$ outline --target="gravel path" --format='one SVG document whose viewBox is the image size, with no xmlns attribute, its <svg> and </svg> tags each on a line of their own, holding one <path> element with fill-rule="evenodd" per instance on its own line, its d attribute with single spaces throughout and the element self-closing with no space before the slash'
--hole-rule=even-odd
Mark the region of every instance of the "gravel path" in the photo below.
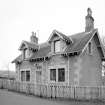
<svg viewBox="0 0 105 105">
<path fill-rule="evenodd" d="M 93 102 L 79 102 L 75 101 L 77 102 L 73 101 L 71 101 L 65 100 L 67 101 L 59 100 L 46 99 L 42 98 L 33 96 L 27 96 L 24 94 L 23 94 L 12 92 L 5 90 L 0 90 L 0 105 L 105 105 L 105 103 L 101 103 L 97 102 L 99 103 Z"/>
</svg>

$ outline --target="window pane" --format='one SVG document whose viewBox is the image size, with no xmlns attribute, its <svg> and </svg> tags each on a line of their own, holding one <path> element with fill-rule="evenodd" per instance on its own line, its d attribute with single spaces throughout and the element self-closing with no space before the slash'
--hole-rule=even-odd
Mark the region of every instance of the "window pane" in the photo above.
<svg viewBox="0 0 105 105">
<path fill-rule="evenodd" d="M 21 71 L 21 81 L 25 81 L 25 71 Z"/>
<path fill-rule="evenodd" d="M 102 62 L 102 76 L 105 76 L 105 62 Z"/>
<path fill-rule="evenodd" d="M 65 69 L 63 68 L 59 68 L 58 71 L 58 82 L 64 82 L 65 80 Z"/>
<path fill-rule="evenodd" d="M 90 41 L 88 46 L 89 52 L 90 55 L 92 52 L 91 46 L 91 42 Z"/>
<path fill-rule="evenodd" d="M 52 81 L 56 81 L 56 69 L 50 69 L 50 80 Z"/>
<path fill-rule="evenodd" d="M 30 81 L 30 71 L 26 71 L 26 81 Z"/>
<path fill-rule="evenodd" d="M 28 58 L 29 54 L 29 50 L 27 49 L 23 50 L 25 51 L 25 58 Z"/>
<path fill-rule="evenodd" d="M 55 47 L 54 45 L 55 49 L 55 52 L 60 52 L 60 41 L 55 41 Z"/>
</svg>

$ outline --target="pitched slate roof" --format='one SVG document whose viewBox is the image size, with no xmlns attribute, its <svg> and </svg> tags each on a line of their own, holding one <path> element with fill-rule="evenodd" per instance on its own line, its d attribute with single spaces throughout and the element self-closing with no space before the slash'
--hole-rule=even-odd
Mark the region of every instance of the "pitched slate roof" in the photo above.
<svg viewBox="0 0 105 105">
<path fill-rule="evenodd" d="M 83 32 L 73 35 L 66 37 L 67 38 L 71 38 L 73 41 L 73 43 L 67 46 L 67 47 L 63 53 L 69 53 L 78 52 L 82 51 L 82 50 L 90 39 L 94 34 L 96 31 L 96 29 L 92 30 L 94 31 L 88 32 Z M 39 45 L 39 50 L 33 54 L 34 55 L 30 58 L 32 59 L 44 57 L 48 56 L 48 55 L 51 51 L 51 47 L 49 43 L 44 43 Z M 16 58 L 13 62 L 20 61 L 22 60 L 22 55 L 20 55 L 20 56 Z M 31 47 L 33 47 L 35 46 L 31 43 L 27 42 L 25 43 L 29 43 L 27 44 Z M 60 33 L 58 34 L 61 34 L 64 38 L 65 36 Z"/>
<path fill-rule="evenodd" d="M 73 35 L 69 36 L 70 37 L 71 37 L 73 41 L 72 45 L 67 45 L 69 46 L 65 49 L 65 53 L 70 53 L 75 52 L 82 51 L 82 50 L 90 39 L 94 34 L 94 32 L 97 30 L 94 30 L 90 32 L 84 32 Z"/>
<path fill-rule="evenodd" d="M 50 44 L 46 43 L 44 43 L 39 46 L 40 47 L 38 51 L 34 54 L 33 55 L 31 58 L 35 59 L 33 58 L 39 58 L 46 57 L 49 53 L 50 51 L 51 53 L 51 48 Z"/>
<path fill-rule="evenodd" d="M 32 59 L 33 57 L 33 59 L 37 58 L 46 57 L 51 50 L 51 48 L 50 44 L 46 43 L 43 43 L 39 45 L 39 49 L 38 52 L 36 52 L 32 55 L 30 59 Z M 17 61 L 20 62 L 22 61 L 22 55 L 19 55 L 17 58 L 12 61 L 12 63 L 17 62 Z M 28 43 L 29 43 L 29 42 L 28 41 Z"/>
<path fill-rule="evenodd" d="M 12 62 L 13 63 L 18 61 L 19 62 L 23 61 L 22 60 L 22 55 L 19 55 L 19 56 L 15 58 Z"/>
<path fill-rule="evenodd" d="M 72 39 L 64 34 L 56 30 L 53 30 L 53 31 L 50 37 L 49 38 L 48 42 L 50 42 L 50 41 L 54 34 L 55 35 L 56 34 L 65 41 L 69 43 L 72 43 Z"/>
<path fill-rule="evenodd" d="M 69 37 L 60 32 L 56 30 L 55 31 L 63 37 L 63 39 L 64 39 L 68 41 L 71 41 L 72 40 L 71 37 Z"/>
<path fill-rule="evenodd" d="M 34 44 L 36 43 L 27 42 L 29 41 L 24 41 L 23 40 L 22 45 L 23 43 L 27 45 L 28 48 L 37 49 L 38 49 L 38 45 Z M 20 45 L 20 49 L 21 51 L 21 47 Z"/>
</svg>

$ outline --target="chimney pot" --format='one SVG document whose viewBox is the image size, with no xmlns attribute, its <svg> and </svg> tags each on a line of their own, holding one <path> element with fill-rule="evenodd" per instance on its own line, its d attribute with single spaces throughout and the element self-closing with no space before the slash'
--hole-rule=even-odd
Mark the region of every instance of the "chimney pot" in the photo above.
<svg viewBox="0 0 105 105">
<path fill-rule="evenodd" d="M 92 16 L 92 12 L 91 8 L 88 8 L 87 11 L 87 16 L 85 18 L 86 26 L 85 27 L 85 31 L 88 32 L 92 30 L 93 28 L 94 30 L 94 18 Z"/>
<path fill-rule="evenodd" d="M 30 38 L 31 43 L 38 44 L 38 37 L 36 36 L 36 32 L 32 32 L 32 34 Z"/>
</svg>

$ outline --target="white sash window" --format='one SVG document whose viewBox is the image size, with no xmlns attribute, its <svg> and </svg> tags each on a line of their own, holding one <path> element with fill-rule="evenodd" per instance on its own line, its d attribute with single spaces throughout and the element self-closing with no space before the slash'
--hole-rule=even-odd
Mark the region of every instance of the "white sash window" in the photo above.
<svg viewBox="0 0 105 105">
<path fill-rule="evenodd" d="M 55 68 L 57 69 L 53 68 L 55 69 L 50 69 L 50 81 L 53 82 L 65 82 L 65 68 Z"/>
<path fill-rule="evenodd" d="M 54 51 L 56 52 L 60 52 L 60 40 L 58 40 L 54 42 Z"/>
<path fill-rule="evenodd" d="M 25 51 L 25 58 L 28 58 L 29 56 L 29 50 L 27 48 Z"/>
<path fill-rule="evenodd" d="M 21 81 L 30 81 L 30 70 L 21 70 Z"/>
<path fill-rule="evenodd" d="M 50 80 L 52 81 L 56 81 L 56 69 L 50 69 Z"/>
<path fill-rule="evenodd" d="M 65 68 L 58 68 L 58 82 L 64 82 L 65 80 Z"/>
</svg>

